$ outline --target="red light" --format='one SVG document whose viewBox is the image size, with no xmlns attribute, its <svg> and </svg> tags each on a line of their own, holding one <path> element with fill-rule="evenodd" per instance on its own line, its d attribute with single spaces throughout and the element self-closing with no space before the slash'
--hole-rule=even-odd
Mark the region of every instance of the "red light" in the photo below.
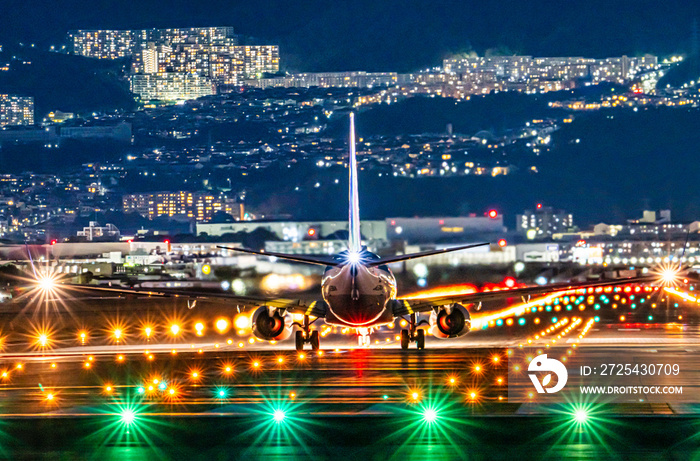
<svg viewBox="0 0 700 461">
<path fill-rule="evenodd" d="M 511 277 L 506 277 L 504 280 L 504 285 L 509 288 L 513 288 L 515 286 L 516 282 L 515 278 Z"/>
<path fill-rule="evenodd" d="M 498 216 L 498 212 L 495 210 L 490 210 L 488 213 L 488 217 L 492 219 L 496 218 Z"/>
<path fill-rule="evenodd" d="M 537 203 L 536 207 L 538 208 L 536 209 L 540 209 L 542 208 L 542 204 L 541 203 Z"/>
<path fill-rule="evenodd" d="M 309 236 L 314 236 L 316 234 L 316 230 L 312 228 L 309 228 L 307 232 Z"/>
<path fill-rule="evenodd" d="M 439 220 L 439 225 L 444 225 L 444 220 L 442 219 Z"/>
<path fill-rule="evenodd" d="M 56 238 L 55 240 L 54 238 L 52 241 L 51 239 L 50 245 L 55 245 L 57 242 Z"/>
<path fill-rule="evenodd" d="M 499 242 L 498 243 L 499 247 L 503 248 L 504 247 L 507 245 L 507 241 L 505 239 L 501 239 L 497 241 Z"/>
</svg>

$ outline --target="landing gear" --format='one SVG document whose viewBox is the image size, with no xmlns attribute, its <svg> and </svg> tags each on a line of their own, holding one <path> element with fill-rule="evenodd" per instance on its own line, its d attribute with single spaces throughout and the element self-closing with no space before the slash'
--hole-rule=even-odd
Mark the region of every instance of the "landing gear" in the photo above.
<svg viewBox="0 0 700 461">
<path fill-rule="evenodd" d="M 320 344 L 319 333 L 317 330 L 311 331 L 310 328 L 311 323 L 308 315 L 305 314 L 303 324 L 297 324 L 303 329 L 295 331 L 295 346 L 297 351 L 303 351 L 305 343 L 309 343 L 311 345 L 311 349 L 315 351 L 320 349 Z"/>
<path fill-rule="evenodd" d="M 416 333 L 416 341 L 417 349 L 422 350 L 425 348 L 425 331 L 422 329 L 418 329 Z"/>
<path fill-rule="evenodd" d="M 360 328 L 356 331 L 358 331 L 358 345 L 361 347 L 369 347 L 371 342 L 370 337 L 369 330 L 366 328 Z"/>
<path fill-rule="evenodd" d="M 409 325 L 409 329 L 401 330 L 401 347 L 403 350 L 407 350 L 409 346 L 410 342 L 416 342 L 417 349 L 422 350 L 425 348 L 425 331 L 418 328 L 419 323 L 417 323 L 416 314 L 410 314 Z"/>
</svg>

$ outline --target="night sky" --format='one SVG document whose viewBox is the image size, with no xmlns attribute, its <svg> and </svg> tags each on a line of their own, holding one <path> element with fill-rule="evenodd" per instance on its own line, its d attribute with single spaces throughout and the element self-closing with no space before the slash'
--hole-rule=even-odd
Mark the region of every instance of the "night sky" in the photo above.
<svg viewBox="0 0 700 461">
<path fill-rule="evenodd" d="M 473 51 L 482 54 L 488 50 L 541 56 L 578 55 L 593 57 L 646 53 L 667 54 L 689 51 L 693 18 L 700 18 L 700 1 L 599 1 L 559 2 L 485 1 L 477 2 L 438 0 L 426 1 L 310 0 L 204 1 L 182 0 L 111 0 L 101 1 L 67 0 L 58 2 L 3 0 L 1 9 L 0 41 L 23 40 L 45 45 L 58 44 L 70 29 L 177 27 L 216 25 L 233 25 L 238 33 L 281 45 L 282 65 L 288 71 L 363 70 L 411 71 L 439 64 L 446 54 Z"/>
</svg>

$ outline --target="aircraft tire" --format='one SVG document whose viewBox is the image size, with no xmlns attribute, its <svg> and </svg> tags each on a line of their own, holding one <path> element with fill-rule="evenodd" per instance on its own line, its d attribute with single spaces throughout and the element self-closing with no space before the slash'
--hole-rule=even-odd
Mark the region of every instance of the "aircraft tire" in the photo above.
<svg viewBox="0 0 700 461">
<path fill-rule="evenodd" d="M 311 332 L 310 337 L 310 342 L 312 350 L 316 351 L 320 349 L 319 331 L 315 330 Z"/>
<path fill-rule="evenodd" d="M 401 349 L 403 350 L 407 350 L 409 346 L 410 341 L 409 337 L 409 333 L 408 330 L 403 329 L 405 330 L 401 330 Z"/>
<path fill-rule="evenodd" d="M 418 329 L 416 333 L 416 341 L 417 349 L 422 350 L 425 348 L 425 331 L 422 329 Z"/>
<path fill-rule="evenodd" d="M 299 330 L 295 332 L 295 342 L 296 350 L 299 351 L 303 351 L 304 347 L 304 344 L 305 340 L 304 335 L 302 331 Z"/>
</svg>

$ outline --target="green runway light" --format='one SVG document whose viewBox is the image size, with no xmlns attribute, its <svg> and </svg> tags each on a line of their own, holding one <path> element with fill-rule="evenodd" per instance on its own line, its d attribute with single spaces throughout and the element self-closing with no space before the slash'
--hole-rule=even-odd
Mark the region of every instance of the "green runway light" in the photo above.
<svg viewBox="0 0 700 461">
<path fill-rule="evenodd" d="M 438 418 L 438 414 L 436 410 L 432 408 L 426 408 L 423 412 L 423 416 L 422 414 L 423 419 L 427 424 L 431 424 L 435 422 Z"/>
<path fill-rule="evenodd" d="M 163 381 L 159 384 L 158 388 L 161 390 L 166 390 L 167 386 L 167 384 Z"/>
<path fill-rule="evenodd" d="M 520 318 L 518 321 L 519 325 L 525 325 L 526 322 L 524 318 Z"/>
<path fill-rule="evenodd" d="M 557 317 L 552 317 L 551 320 L 552 323 L 556 323 L 558 321 Z"/>
<path fill-rule="evenodd" d="M 595 322 L 600 322 L 600 318 L 599 316 L 595 316 L 594 319 Z"/>
<path fill-rule="evenodd" d="M 131 409 L 123 409 L 120 415 L 120 420 L 124 425 L 128 426 L 134 423 L 136 416 L 135 412 Z"/>
<path fill-rule="evenodd" d="M 387 395 L 383 395 L 383 399 L 386 400 L 390 397 Z"/>
<path fill-rule="evenodd" d="M 589 416 L 587 410 L 583 408 L 578 408 L 580 409 L 576 409 L 573 415 L 573 418 L 576 423 L 580 425 L 583 425 L 587 423 Z"/>
<path fill-rule="evenodd" d="M 217 390 L 216 391 L 216 396 L 221 399 L 226 398 L 228 393 L 227 389 L 221 388 Z"/>
<path fill-rule="evenodd" d="M 649 321 L 652 321 L 653 320 L 653 316 L 651 315 L 649 315 L 648 318 Z"/>
<path fill-rule="evenodd" d="M 140 394 L 144 394 L 145 392 L 145 388 L 141 386 L 137 388 L 137 393 Z"/>
<path fill-rule="evenodd" d="M 273 418 L 275 422 L 280 423 L 286 418 L 286 415 L 284 411 L 280 409 L 276 409 L 273 414 Z"/>
</svg>

